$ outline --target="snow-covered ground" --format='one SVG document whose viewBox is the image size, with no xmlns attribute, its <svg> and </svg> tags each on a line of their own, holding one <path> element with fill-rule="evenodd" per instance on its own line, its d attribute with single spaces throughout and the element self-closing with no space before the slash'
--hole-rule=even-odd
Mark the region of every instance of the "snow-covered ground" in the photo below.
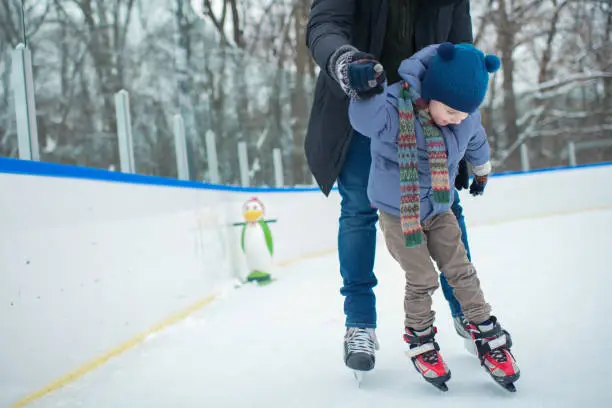
<svg viewBox="0 0 612 408">
<path fill-rule="evenodd" d="M 402 331 L 403 315 L 403 273 L 393 261 L 380 240 L 377 258 L 379 327 L 377 331 L 381 345 L 375 369 L 358 389 L 351 373 L 342 364 L 343 313 L 336 254 L 300 262 L 282 270 L 274 284 L 264 287 L 249 286 L 234 290 L 201 311 L 62 389 L 28 406 L 34 407 L 193 408 L 238 407 L 334 407 L 522 407 L 580 408 L 609 406 L 612 393 L 608 380 L 612 359 L 608 348 L 612 341 L 612 299 L 611 286 L 612 210 L 552 217 L 474 228 L 469 231 L 473 256 L 487 298 L 501 322 L 513 335 L 514 351 L 523 372 L 515 394 L 507 392 L 493 382 L 470 354 L 452 328 L 449 310 L 439 289 L 433 297 L 442 352 L 452 371 L 448 393 L 441 393 L 421 379 L 403 353 Z"/>
</svg>

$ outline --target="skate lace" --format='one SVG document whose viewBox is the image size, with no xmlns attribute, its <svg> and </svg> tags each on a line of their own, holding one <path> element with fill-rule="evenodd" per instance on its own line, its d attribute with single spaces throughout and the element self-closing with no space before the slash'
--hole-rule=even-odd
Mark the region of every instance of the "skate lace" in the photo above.
<svg viewBox="0 0 612 408">
<path fill-rule="evenodd" d="M 433 350 L 432 350 L 422 354 L 422 358 L 426 363 L 434 365 L 438 362 L 438 355 L 437 351 Z"/>
<path fill-rule="evenodd" d="M 507 361 L 507 357 L 505 352 L 502 347 L 498 349 L 495 349 L 490 352 L 490 356 L 498 362 L 505 362 Z"/>
<path fill-rule="evenodd" d="M 348 344 L 348 348 L 350 352 L 364 352 L 369 354 L 373 354 L 375 349 L 375 344 L 373 340 L 367 330 L 360 329 L 353 332 L 349 339 Z"/>
</svg>

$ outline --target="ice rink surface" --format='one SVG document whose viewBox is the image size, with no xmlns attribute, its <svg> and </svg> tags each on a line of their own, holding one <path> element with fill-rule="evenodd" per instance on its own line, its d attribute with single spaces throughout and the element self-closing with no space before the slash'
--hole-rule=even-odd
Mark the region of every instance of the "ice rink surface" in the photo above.
<svg viewBox="0 0 612 408">
<path fill-rule="evenodd" d="M 226 292 L 222 297 L 200 311 L 63 388 L 27 406 L 32 407 L 149 408 L 240 408 L 448 407 L 506 407 L 595 408 L 611 406 L 612 388 L 609 382 L 612 359 L 609 347 L 612 342 L 612 211 L 598 211 L 514 222 L 468 229 L 472 254 L 486 297 L 504 327 L 512 333 L 515 354 L 522 372 L 515 395 L 494 384 L 475 358 L 464 349 L 463 341 L 455 334 L 441 289 L 434 294 L 440 349 L 452 372 L 448 393 L 442 393 L 421 379 L 404 353 L 405 346 L 402 340 L 404 278 L 401 269 L 389 256 L 380 235 L 375 269 L 380 283 L 376 289 L 379 319 L 377 332 L 381 345 L 375 370 L 367 376 L 360 390 L 342 360 L 343 316 L 337 254 L 306 260 L 280 270 L 274 283 L 266 287 L 247 286 Z"/>
</svg>

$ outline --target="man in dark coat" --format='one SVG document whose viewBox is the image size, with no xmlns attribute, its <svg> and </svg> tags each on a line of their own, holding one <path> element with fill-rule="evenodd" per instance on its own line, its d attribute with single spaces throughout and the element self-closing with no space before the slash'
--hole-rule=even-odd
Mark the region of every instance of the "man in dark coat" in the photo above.
<svg viewBox="0 0 612 408">
<path fill-rule="evenodd" d="M 373 268 L 375 258 L 377 210 L 371 207 L 367 195 L 367 186 L 371 161 L 370 152 L 370 139 L 352 130 L 348 118 L 348 97 L 366 98 L 383 91 L 384 80 L 390 84 L 400 79 L 397 72 L 400 62 L 428 45 L 445 42 L 460 43 L 473 42 L 469 0 L 313 0 L 307 26 L 306 39 L 311 53 L 321 70 L 317 81 L 305 145 L 308 164 L 322 191 L 327 197 L 337 179 L 339 192 L 342 198 L 338 243 L 340 270 L 343 280 L 341 294 L 345 296 L 346 332 L 344 342 L 344 359 L 347 366 L 355 370 L 366 371 L 373 369 L 378 345 L 375 332 L 377 318 L 373 288 L 378 283 Z M 457 332 L 464 337 L 470 337 L 463 328 L 463 314 L 450 286 L 441 274 L 442 288 L 451 308 Z M 455 191 L 454 211 L 462 231 L 462 239 L 470 257 L 458 192 Z M 467 167 L 463 161 L 455 185 L 458 189 L 467 188 L 468 178 Z"/>
</svg>

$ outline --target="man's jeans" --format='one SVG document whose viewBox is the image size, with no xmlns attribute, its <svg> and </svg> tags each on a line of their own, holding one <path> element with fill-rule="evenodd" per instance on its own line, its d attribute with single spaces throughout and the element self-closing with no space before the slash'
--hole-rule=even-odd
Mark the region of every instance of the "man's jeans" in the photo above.
<svg viewBox="0 0 612 408">
<path fill-rule="evenodd" d="M 377 279 L 373 271 L 376 247 L 376 224 L 378 220 L 377 210 L 371 206 L 367 194 L 367 187 L 371 162 L 370 149 L 370 139 L 355 132 L 350 143 L 346 159 L 338 178 L 338 188 L 342 199 L 339 223 L 338 246 L 340 269 L 343 285 L 340 291 L 345 298 L 344 307 L 346 318 L 346 327 L 375 328 L 377 323 L 376 302 L 373 289 L 377 284 Z M 442 274 L 440 277 L 443 293 L 449 304 L 453 317 L 462 315 L 461 308 L 445 278 Z M 455 198 L 452 208 L 462 232 L 462 240 L 470 257 L 467 235 L 457 190 L 455 192 Z"/>
</svg>

